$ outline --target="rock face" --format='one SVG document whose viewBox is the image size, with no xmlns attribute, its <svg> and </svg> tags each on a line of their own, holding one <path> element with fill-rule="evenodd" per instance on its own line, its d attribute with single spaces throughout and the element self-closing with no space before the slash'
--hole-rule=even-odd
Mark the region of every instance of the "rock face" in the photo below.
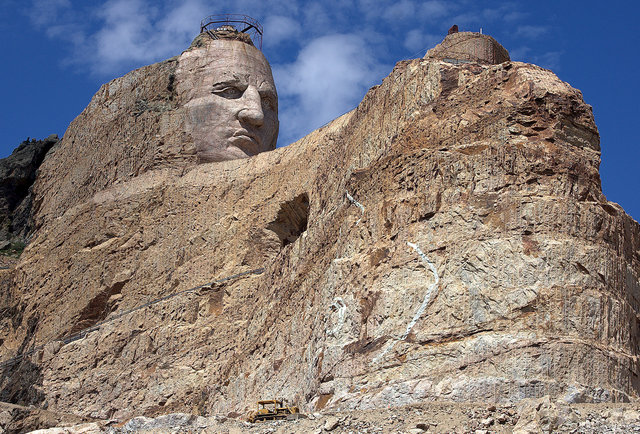
<svg viewBox="0 0 640 434">
<path fill-rule="evenodd" d="M 2 371 L 2 400 L 43 405 L 49 410 L 99 418 L 120 418 L 178 412 L 212 415 L 245 412 L 264 397 L 283 396 L 308 411 L 384 407 L 436 400 L 508 403 L 547 395 L 570 402 L 626 401 L 638 397 L 638 327 L 640 256 L 640 226 L 601 193 L 599 136 L 590 109 L 579 92 L 540 67 L 514 62 L 497 65 L 453 64 L 432 59 L 401 61 L 381 84 L 371 89 L 357 108 L 292 145 L 246 159 L 197 165 L 192 138 L 184 130 L 183 82 L 175 76 L 183 57 L 132 72 L 105 85 L 70 127 L 56 153 L 45 162 L 35 188 L 37 233 L 15 269 L 5 273 L 4 306 L 15 314 L 3 323 L 2 359 L 43 346 Z M 206 284 L 245 271 L 233 279 Z"/>
<path fill-rule="evenodd" d="M 32 197 L 30 188 L 36 178 L 36 173 L 46 154 L 58 141 L 57 135 L 52 135 L 43 140 L 26 140 L 17 147 L 9 157 L 0 160 L 0 242 L 25 242 L 31 228 L 31 209 Z"/>
<path fill-rule="evenodd" d="M 486 64 L 499 64 L 510 60 L 510 56 L 506 49 L 491 36 L 473 32 L 458 32 L 456 31 L 447 35 L 443 41 L 435 47 L 431 49 L 426 53 L 425 58 L 429 58 L 447 61 L 451 63 L 457 63 L 474 62 Z"/>
</svg>

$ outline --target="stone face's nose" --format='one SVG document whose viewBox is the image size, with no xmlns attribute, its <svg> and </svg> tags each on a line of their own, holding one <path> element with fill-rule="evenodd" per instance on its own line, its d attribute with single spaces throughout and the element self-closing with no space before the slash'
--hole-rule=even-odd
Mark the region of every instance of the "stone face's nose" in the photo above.
<svg viewBox="0 0 640 434">
<path fill-rule="evenodd" d="M 258 127 L 262 126 L 264 122 L 264 113 L 262 109 L 261 97 L 256 87 L 250 85 L 246 89 L 241 98 L 242 107 L 238 113 L 239 120 L 246 122 Z"/>
</svg>

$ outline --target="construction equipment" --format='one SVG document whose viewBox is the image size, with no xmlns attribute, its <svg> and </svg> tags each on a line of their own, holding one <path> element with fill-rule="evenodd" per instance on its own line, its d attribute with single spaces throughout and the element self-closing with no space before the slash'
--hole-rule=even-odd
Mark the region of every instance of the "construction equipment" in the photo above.
<svg viewBox="0 0 640 434">
<path fill-rule="evenodd" d="M 288 406 L 284 400 L 272 399 L 274 400 L 262 400 L 257 402 L 257 411 L 251 413 L 248 418 L 249 422 L 253 423 L 270 420 L 280 420 L 285 419 L 290 420 L 299 418 L 299 411 L 297 406 Z"/>
</svg>

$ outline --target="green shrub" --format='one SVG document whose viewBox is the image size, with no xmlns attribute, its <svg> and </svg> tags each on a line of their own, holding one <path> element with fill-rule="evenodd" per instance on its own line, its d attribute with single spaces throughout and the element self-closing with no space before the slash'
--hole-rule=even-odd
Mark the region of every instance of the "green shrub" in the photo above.
<svg viewBox="0 0 640 434">
<path fill-rule="evenodd" d="M 26 243 L 19 241 L 15 241 L 17 242 L 12 242 L 7 246 L 0 250 L 0 255 L 8 256 L 18 258 L 26 247 Z"/>
</svg>

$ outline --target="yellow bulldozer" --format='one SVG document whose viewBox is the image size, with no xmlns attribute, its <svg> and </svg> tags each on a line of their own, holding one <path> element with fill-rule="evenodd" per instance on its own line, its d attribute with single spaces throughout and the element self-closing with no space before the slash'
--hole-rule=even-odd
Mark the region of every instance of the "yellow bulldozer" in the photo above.
<svg viewBox="0 0 640 434">
<path fill-rule="evenodd" d="M 284 400 L 272 399 L 274 400 L 262 400 L 257 402 L 257 410 L 251 413 L 248 418 L 249 422 L 253 423 L 270 420 L 280 420 L 284 419 L 291 420 L 299 418 L 299 411 L 297 406 L 288 406 Z"/>
</svg>

